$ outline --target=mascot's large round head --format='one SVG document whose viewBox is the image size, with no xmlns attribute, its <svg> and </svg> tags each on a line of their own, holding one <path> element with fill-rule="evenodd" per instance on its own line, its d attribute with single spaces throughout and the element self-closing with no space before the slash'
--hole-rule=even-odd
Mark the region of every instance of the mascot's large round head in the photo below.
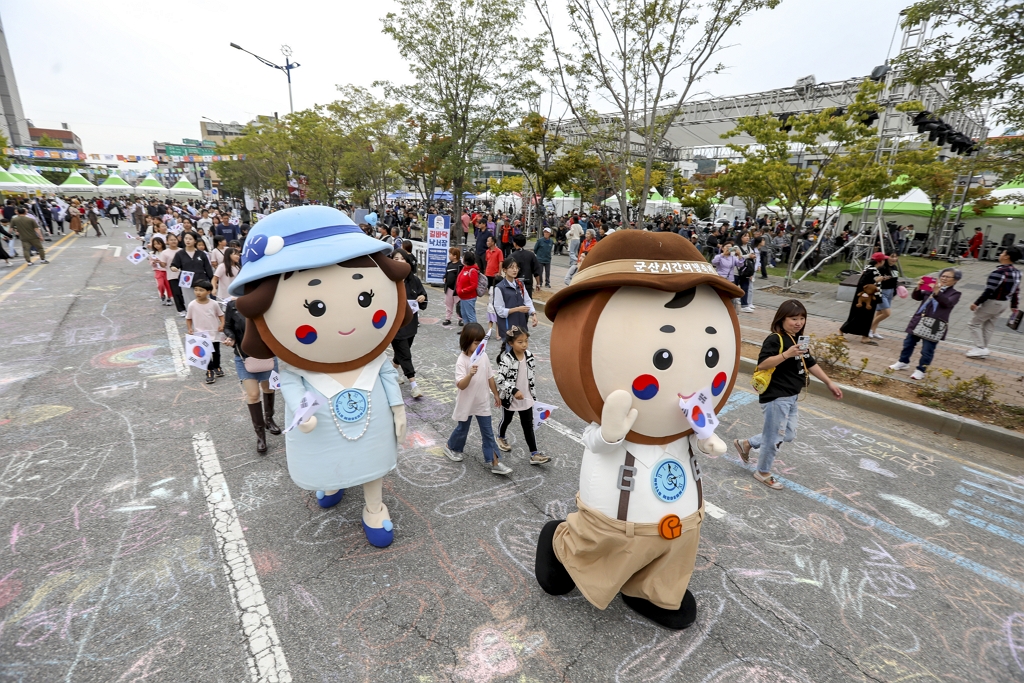
<svg viewBox="0 0 1024 683">
<path fill-rule="evenodd" d="M 674 233 L 654 233 L 622 229 L 604 238 L 589 252 L 570 286 L 556 293 L 545 305 L 545 313 L 554 323 L 551 338 L 551 364 L 558 389 L 572 411 L 587 421 L 600 422 L 605 398 L 616 389 L 630 392 L 639 416 L 626 439 L 640 444 L 665 444 L 692 433 L 678 400 L 710 387 L 716 408 L 723 406 L 733 388 L 739 364 L 740 325 L 730 298 L 743 296 L 739 287 L 721 277 L 688 240 Z"/>
<path fill-rule="evenodd" d="M 410 265 L 387 258 L 392 246 L 369 237 L 343 213 L 330 207 L 310 206 L 285 209 L 260 220 L 249 234 L 242 251 L 242 268 L 228 291 L 237 298 L 236 307 L 255 329 L 246 333 L 241 350 L 259 359 L 275 356 L 301 369 L 322 372 L 343 372 L 361 367 L 381 354 L 411 314 L 406 298 L 403 281 L 410 271 Z"/>
</svg>

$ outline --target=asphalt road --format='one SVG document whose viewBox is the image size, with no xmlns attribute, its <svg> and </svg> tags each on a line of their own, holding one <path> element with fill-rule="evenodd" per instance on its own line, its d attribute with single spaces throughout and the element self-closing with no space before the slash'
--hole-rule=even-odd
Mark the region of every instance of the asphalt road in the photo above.
<svg viewBox="0 0 1024 683">
<path fill-rule="evenodd" d="M 496 477 L 479 465 L 479 437 L 471 437 L 464 463 L 450 463 L 439 450 L 451 429 L 456 334 L 439 324 L 440 290 L 433 290 L 413 352 L 426 397 L 407 401 L 411 429 L 396 471 L 386 478 L 384 497 L 396 525 L 396 542 L 384 551 L 367 545 L 360 526 L 361 490 L 351 490 L 339 506 L 326 512 L 288 479 L 282 437 L 270 437 L 270 453 L 259 456 L 230 361 L 226 377 L 210 387 L 175 361 L 184 322 L 158 303 L 150 270 L 124 259 L 133 246 L 116 229 L 111 239 L 73 237 L 51 248 L 53 264 L 0 274 L 0 546 L 0 681 L 411 681 L 422 683 L 445 681 L 694 681 L 705 683 L 844 681 L 1024 681 L 1024 460 L 951 440 L 909 425 L 810 396 L 802 401 L 798 441 L 784 449 L 776 467 L 787 489 L 775 492 L 754 481 L 733 453 L 705 461 L 703 478 L 708 511 L 691 588 L 699 604 L 698 624 L 674 633 L 644 621 L 617 600 L 601 612 L 575 592 L 561 599 L 543 594 L 531 574 L 537 533 L 546 520 L 571 511 L 577 486 L 582 423 L 563 406 L 538 436 L 552 463 L 531 468 L 519 439 L 509 459 L 511 478 Z M 728 441 L 760 430 L 760 410 L 743 377 L 722 417 L 721 435 Z M 547 364 L 548 327 L 539 327 L 530 344 L 540 360 L 539 399 L 562 405 Z"/>
</svg>

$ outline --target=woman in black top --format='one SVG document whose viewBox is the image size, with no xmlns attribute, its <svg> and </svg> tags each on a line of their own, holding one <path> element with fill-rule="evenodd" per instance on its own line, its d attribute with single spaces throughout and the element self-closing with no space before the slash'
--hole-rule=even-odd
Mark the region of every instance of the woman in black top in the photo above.
<svg viewBox="0 0 1024 683">
<path fill-rule="evenodd" d="M 842 399 L 842 390 L 826 374 L 807 351 L 799 346 L 798 338 L 804 334 L 807 315 L 805 307 L 799 300 L 787 300 L 781 304 L 773 319 L 772 332 L 764 341 L 759 356 L 757 370 L 774 369 L 770 382 L 759 398 L 764 418 L 762 432 L 745 439 L 734 440 L 734 445 L 744 463 L 749 463 L 750 449 L 761 449 L 754 478 L 774 489 L 784 488 L 769 472 L 781 443 L 793 441 L 796 434 L 798 410 L 797 401 L 800 393 L 809 382 L 808 372 L 824 382 L 837 400 Z"/>
<path fill-rule="evenodd" d="M 878 265 L 878 270 L 883 278 L 879 283 L 880 299 L 877 304 L 875 316 L 868 337 L 875 339 L 884 338 L 876 332 L 879 324 L 891 315 L 891 305 L 896 293 L 899 282 L 898 278 L 900 271 L 898 260 L 898 254 L 889 254 L 885 261 Z"/>
<path fill-rule="evenodd" d="M 840 329 L 840 333 L 862 336 L 861 343 L 878 346 L 870 337 L 872 324 L 878 303 L 881 299 L 878 287 L 884 278 L 878 269 L 878 265 L 886 261 L 887 257 L 883 253 L 879 252 L 872 255 L 872 260 L 862 273 L 859 279 L 847 319 Z M 873 292 L 865 292 L 866 286 L 874 286 Z M 860 297 L 862 293 L 869 294 L 864 298 Z"/>
<path fill-rule="evenodd" d="M 394 354 L 394 360 L 401 368 L 410 385 L 412 398 L 418 398 L 423 395 L 415 379 L 415 369 L 412 361 L 411 347 L 418 329 L 418 311 L 415 311 L 412 319 L 400 328 L 391 344 Z M 413 270 L 404 281 L 407 301 L 416 301 L 420 310 L 426 309 L 427 303 L 427 294 L 421 282 Z M 412 264 L 414 259 L 407 251 L 400 249 L 393 253 L 392 258 L 401 261 Z"/>
<path fill-rule="evenodd" d="M 195 233 L 184 232 L 182 236 L 184 247 L 177 252 L 171 262 L 171 269 L 175 272 L 193 272 L 192 281 L 207 280 L 213 280 L 213 271 L 206 253 L 198 250 L 196 245 L 199 238 Z M 186 287 L 181 283 L 179 274 L 179 284 L 186 309 L 189 303 L 196 299 L 191 285 Z"/>
</svg>

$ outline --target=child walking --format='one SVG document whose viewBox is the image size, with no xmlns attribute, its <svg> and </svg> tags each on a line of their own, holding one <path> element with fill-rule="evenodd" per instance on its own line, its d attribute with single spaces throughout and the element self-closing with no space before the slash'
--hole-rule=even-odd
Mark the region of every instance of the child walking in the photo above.
<svg viewBox="0 0 1024 683">
<path fill-rule="evenodd" d="M 459 462 L 463 460 L 463 451 L 474 415 L 481 431 L 484 460 L 494 474 L 509 475 L 513 470 L 500 461 L 499 452 L 494 440 L 490 411 L 491 401 L 488 395 L 488 389 L 493 396 L 494 406 L 501 405 L 489 360 L 486 353 L 480 353 L 475 360 L 472 356 L 485 337 L 484 328 L 476 322 L 468 322 L 460 332 L 460 345 L 461 351 L 456 364 L 456 384 L 458 391 L 453 419 L 458 423 L 444 449 L 445 455 L 452 461 Z"/>
<path fill-rule="evenodd" d="M 450 325 L 453 311 L 458 315 L 460 328 L 464 325 L 459 297 L 456 290 L 458 276 L 462 269 L 461 256 L 461 250 L 457 247 L 450 247 L 449 252 L 449 260 L 447 264 L 444 279 L 445 309 L 445 317 L 441 325 L 446 326 Z"/>
<path fill-rule="evenodd" d="M 206 384 L 213 384 L 216 377 L 223 377 L 224 373 L 220 364 L 220 344 L 219 340 L 224 328 L 225 319 L 219 305 L 209 298 L 213 288 L 212 284 L 207 280 L 198 280 L 193 285 L 195 300 L 189 303 L 186 314 L 187 333 L 206 332 L 213 341 L 213 350 L 206 374 Z"/>
<path fill-rule="evenodd" d="M 161 237 L 157 236 L 150 241 L 150 247 L 152 254 L 149 260 L 153 269 L 157 287 L 161 299 L 162 305 L 168 306 L 173 305 L 172 293 L 167 276 L 167 269 L 160 257 L 161 252 L 166 251 L 166 245 L 164 241 Z"/>
<path fill-rule="evenodd" d="M 507 453 L 512 450 L 505 438 L 507 429 L 518 413 L 527 445 L 531 452 L 530 465 L 539 465 L 547 462 L 551 459 L 538 449 L 534 432 L 533 406 L 536 400 L 535 379 L 535 358 L 528 348 L 529 335 L 526 330 L 517 326 L 511 326 L 506 334 L 507 350 L 500 355 L 497 385 L 503 411 L 497 442 L 499 449 Z"/>
</svg>

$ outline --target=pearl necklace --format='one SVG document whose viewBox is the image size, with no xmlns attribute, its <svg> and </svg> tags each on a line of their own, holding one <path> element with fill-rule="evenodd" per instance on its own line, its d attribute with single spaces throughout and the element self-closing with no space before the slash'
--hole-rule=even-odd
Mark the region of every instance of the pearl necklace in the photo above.
<svg viewBox="0 0 1024 683">
<path fill-rule="evenodd" d="M 353 437 L 348 436 L 343 430 L 339 422 L 334 408 L 333 401 L 331 401 L 330 410 L 332 418 L 340 434 L 348 441 L 355 441 L 362 437 L 368 429 L 372 407 L 372 398 L 370 392 L 366 392 L 367 400 L 366 422 L 361 432 L 357 436 Z"/>
</svg>

